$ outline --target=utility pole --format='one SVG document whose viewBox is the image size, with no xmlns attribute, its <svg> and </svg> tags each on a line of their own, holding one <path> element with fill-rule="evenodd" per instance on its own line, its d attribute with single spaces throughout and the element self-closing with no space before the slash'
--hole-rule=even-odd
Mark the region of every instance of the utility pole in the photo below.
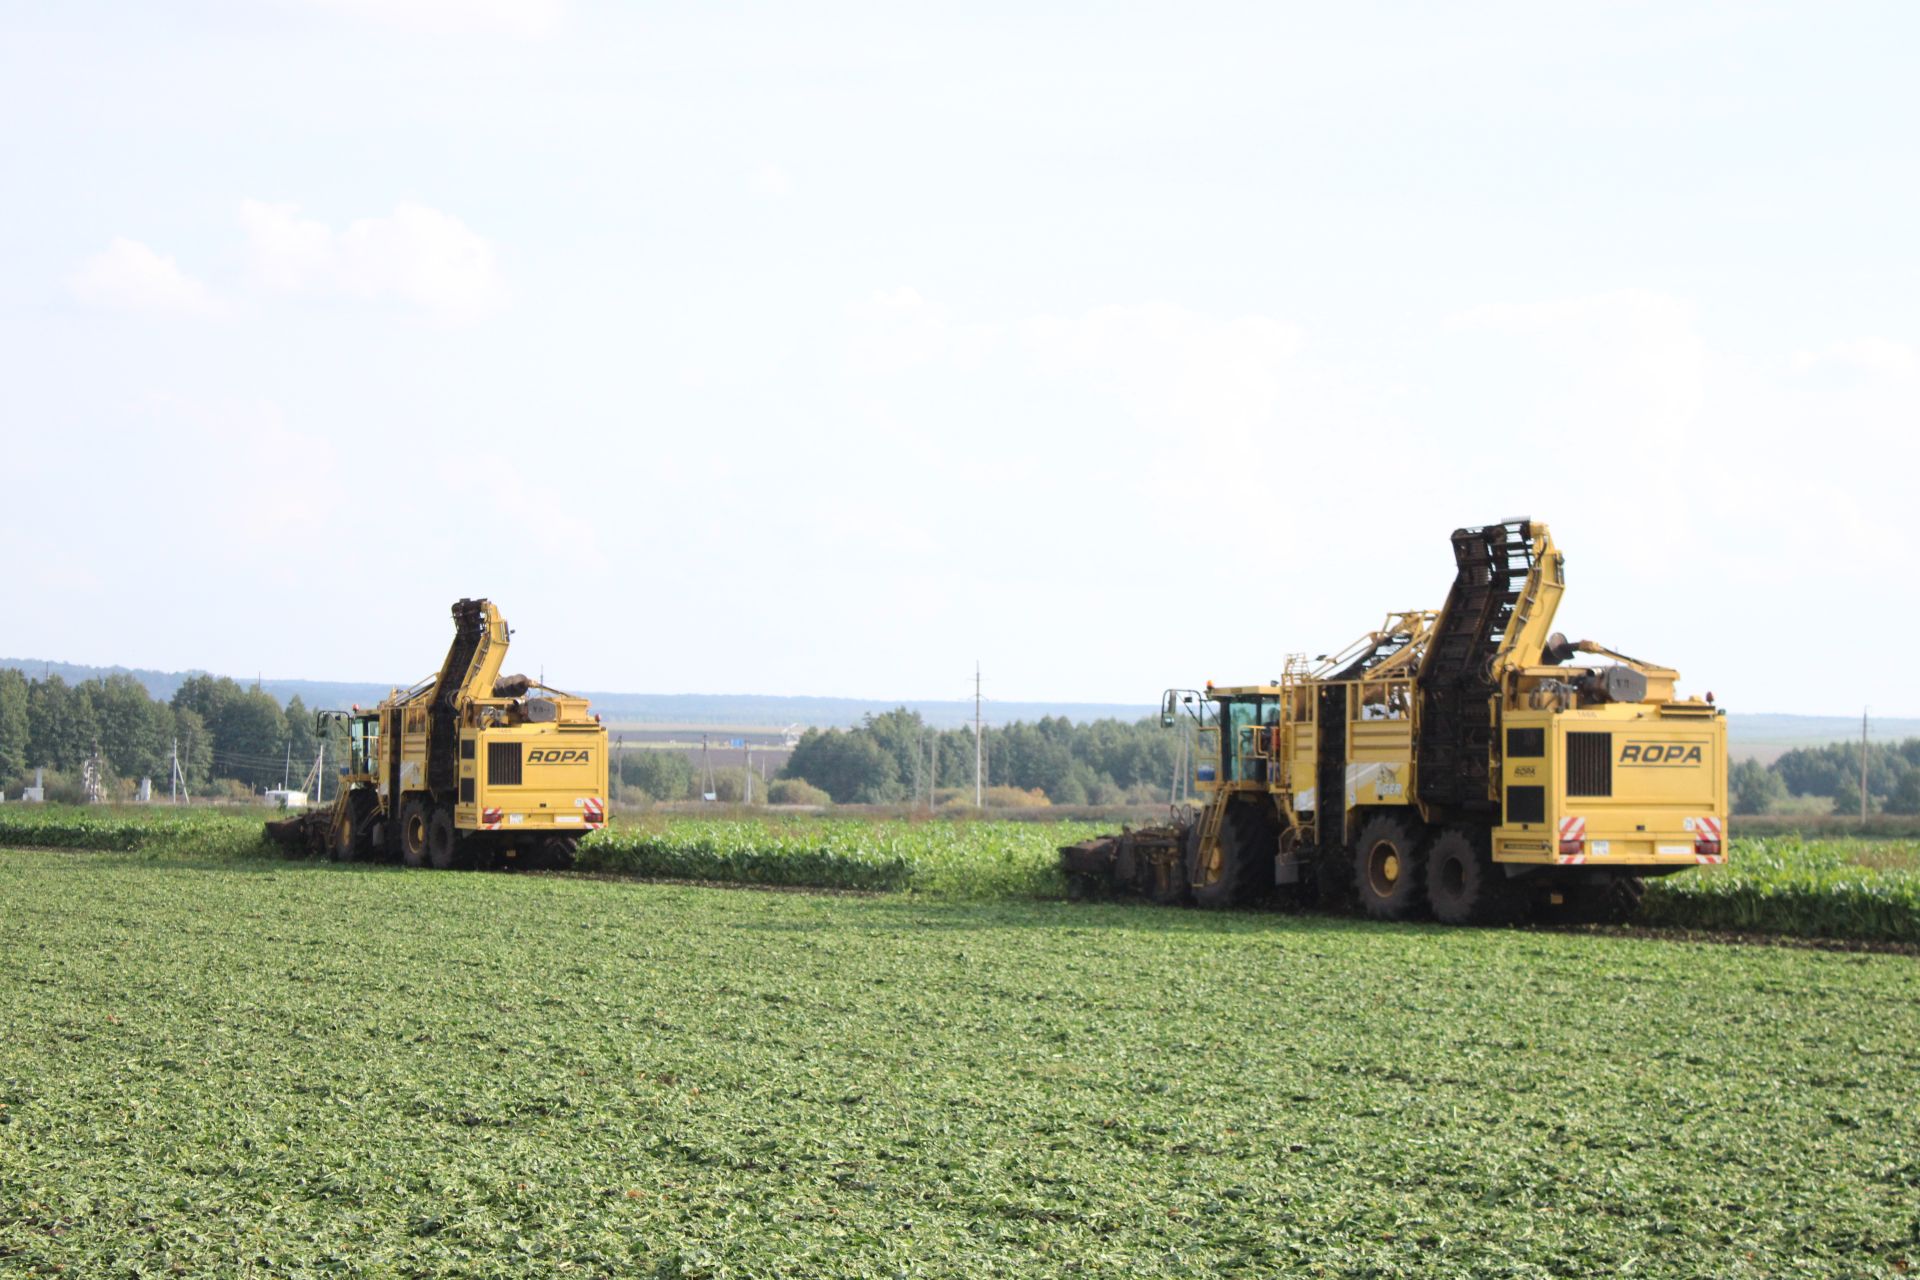
<svg viewBox="0 0 1920 1280">
<path fill-rule="evenodd" d="M 170 803 L 178 804 L 179 784 L 180 774 L 178 760 L 178 736 L 172 738 L 172 747 L 170 759 Z"/>
<path fill-rule="evenodd" d="M 102 802 L 102 792 L 103 770 L 97 738 L 93 744 L 92 751 L 83 766 L 83 783 L 86 804 L 98 804 Z"/>
<path fill-rule="evenodd" d="M 1863 708 L 1860 755 L 1861 823 L 1866 823 L 1868 816 L 1868 708 Z"/>
<path fill-rule="evenodd" d="M 981 699 L 981 674 L 978 661 L 976 662 L 975 721 L 976 748 L 975 771 L 975 809 L 982 807 L 983 801 L 983 749 Z"/>
<path fill-rule="evenodd" d="M 931 814 L 936 806 L 939 731 L 935 730 L 929 737 L 928 748 L 928 810 Z"/>
<path fill-rule="evenodd" d="M 748 805 L 752 805 L 753 791 L 752 784 L 753 778 L 750 740 L 745 743 L 745 764 L 743 769 L 745 794 L 744 803 Z"/>
<path fill-rule="evenodd" d="M 283 766 L 283 791 L 290 789 L 290 772 L 291 742 L 290 738 L 286 746 L 285 759 Z"/>
</svg>

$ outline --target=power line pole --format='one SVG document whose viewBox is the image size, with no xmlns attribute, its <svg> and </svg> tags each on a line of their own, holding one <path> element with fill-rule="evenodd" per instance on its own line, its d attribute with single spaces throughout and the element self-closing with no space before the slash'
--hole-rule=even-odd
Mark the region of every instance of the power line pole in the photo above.
<svg viewBox="0 0 1920 1280">
<path fill-rule="evenodd" d="M 981 701 L 981 674 L 978 661 L 976 662 L 975 721 L 976 748 L 975 769 L 975 809 L 982 807 L 983 801 L 983 747 Z"/>
<path fill-rule="evenodd" d="M 928 748 L 928 809 L 931 814 L 936 806 L 939 731 L 935 730 L 929 737 Z"/>
<path fill-rule="evenodd" d="M 1868 710 L 1863 708 L 1860 755 L 1861 823 L 1866 823 L 1868 816 Z"/>
<path fill-rule="evenodd" d="M 178 736 L 172 738 L 172 747 L 170 759 L 170 803 L 178 804 L 180 773 L 178 759 Z"/>
</svg>

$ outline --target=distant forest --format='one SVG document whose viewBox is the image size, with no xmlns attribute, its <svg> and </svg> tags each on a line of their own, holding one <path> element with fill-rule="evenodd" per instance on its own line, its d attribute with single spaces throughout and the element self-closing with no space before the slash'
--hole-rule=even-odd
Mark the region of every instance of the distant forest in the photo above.
<svg viewBox="0 0 1920 1280">
<path fill-rule="evenodd" d="M 1735 815 L 1830 811 L 1844 815 L 1861 812 L 1861 749 L 1858 743 L 1837 742 L 1826 746 L 1798 748 L 1785 753 L 1768 766 L 1751 759 L 1735 763 L 1730 772 L 1731 801 Z M 1920 737 L 1893 743 L 1873 743 L 1867 747 L 1866 774 L 1869 813 L 1920 815 Z"/>
<path fill-rule="evenodd" d="M 130 798 L 140 777 L 151 777 L 157 794 L 167 794 L 175 746 L 184 782 L 194 797 L 248 794 L 290 778 L 296 788 L 311 769 L 319 750 L 311 713 L 297 694 L 283 705 L 257 687 L 245 687 L 228 678 L 199 675 L 184 678 L 167 702 L 150 697 L 145 685 L 132 674 L 115 674 L 70 684 L 56 673 L 36 680 L 14 669 L 0 669 L 0 785 L 10 797 L 32 782 L 36 769 L 44 770 L 49 799 L 79 801 L 85 763 L 97 748 L 102 764 L 103 797 L 110 799 Z"/>
<path fill-rule="evenodd" d="M 183 780 L 195 797 L 244 795 L 306 777 L 320 748 L 311 710 L 297 693 L 283 704 L 259 686 L 205 674 L 183 677 L 165 702 L 153 697 L 133 673 L 117 673 L 70 683 L 55 673 L 35 679 L 16 669 L 0 667 L 0 788 L 12 797 L 43 768 L 50 799 L 79 799 L 83 764 L 98 747 L 106 798 L 130 798 L 138 778 L 151 777 L 157 794 L 166 794 L 176 745 Z M 992 727 L 984 735 L 985 781 L 995 804 L 1109 805 L 1162 803 L 1169 797 L 1180 738 L 1153 719 L 1072 721 L 1062 715 Z M 970 801 L 975 774 L 972 729 L 941 729 L 905 706 L 866 717 L 856 728 L 807 730 L 790 756 L 771 795 L 753 795 L 778 802 L 891 804 L 926 798 Z M 1790 749 L 1769 765 L 1744 759 L 1729 772 L 1735 814 L 1859 812 L 1860 762 L 1857 742 Z M 1867 748 L 1868 812 L 1920 816 L 1920 737 Z M 619 760 L 614 783 L 630 799 L 696 799 L 707 787 L 683 752 L 630 752 Z M 720 800 L 743 800 L 746 780 L 737 768 L 713 780 Z"/>
</svg>

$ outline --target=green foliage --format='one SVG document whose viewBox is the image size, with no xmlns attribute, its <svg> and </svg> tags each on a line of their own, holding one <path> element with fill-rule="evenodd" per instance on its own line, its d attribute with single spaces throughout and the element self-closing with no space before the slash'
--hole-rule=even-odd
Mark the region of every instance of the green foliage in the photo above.
<svg viewBox="0 0 1920 1280">
<path fill-rule="evenodd" d="M 744 821 L 677 817 L 619 824 L 587 837 L 581 848 L 582 868 L 648 876 L 845 889 L 915 891 L 949 898 L 1062 897 L 1066 886 L 1057 866 L 1057 846 L 1093 835 L 1098 829 L 1090 824 L 945 821 L 912 822 L 786 816 Z"/>
<path fill-rule="evenodd" d="M 1920 766 L 1909 769 L 1896 785 L 1884 806 L 1884 812 L 1897 815 L 1920 815 Z"/>
<path fill-rule="evenodd" d="M 897 761 L 871 732 L 864 729 L 850 731 L 810 729 L 803 735 L 782 770 L 782 777 L 802 779 L 821 789 L 841 803 L 891 803 L 905 796 Z"/>
<path fill-rule="evenodd" d="M 1920 1021 L 1911 959 L 1505 931 L 1470 932 L 1269 914 L 1216 915 L 1139 906 L 873 900 L 297 863 L 205 870 L 112 855 L 0 853 L 0 1271 L 17 1276 L 766 1277 L 1550 1277 L 1894 1277 L 1915 1256 L 1919 1130 L 1912 1094 Z"/>
<path fill-rule="evenodd" d="M 211 785 L 216 778 L 237 780 L 245 791 L 282 783 L 290 760 L 296 783 L 310 768 L 318 747 L 310 713 L 296 694 L 286 711 L 258 687 L 246 689 L 229 679 L 200 675 L 186 679 L 171 704 L 151 699 L 139 679 L 120 672 L 70 685 L 57 675 L 37 680 L 10 669 L 0 670 L 0 786 L 15 790 L 39 767 L 62 779 L 76 778 L 97 743 L 110 781 L 119 778 L 129 789 L 134 779 L 150 776 L 159 791 L 166 791 L 172 745 L 178 740 L 186 782 L 196 798 L 218 789 Z"/>
<path fill-rule="evenodd" d="M 1818 796 L 1833 799 L 1836 812 L 1857 814 L 1860 809 L 1860 743 L 1838 742 L 1821 747 L 1801 748 L 1786 752 L 1768 768 L 1779 776 L 1788 791 L 1798 796 Z M 1869 743 L 1867 750 L 1867 784 L 1870 812 L 1885 798 L 1900 793 L 1904 780 L 1920 769 L 1920 738 L 1897 743 Z"/>
<path fill-rule="evenodd" d="M 5 785 L 12 779 L 25 775 L 28 766 L 30 735 L 29 686 L 26 677 L 17 669 L 0 669 L 0 785 Z"/>
<path fill-rule="evenodd" d="M 618 775 L 621 786 L 642 792 L 652 800 L 667 801 L 688 798 L 694 789 L 694 772 L 692 763 L 686 755 L 677 750 L 638 749 L 622 751 L 619 756 Z"/>
<path fill-rule="evenodd" d="M 1179 741 L 1176 733 L 1148 720 L 1133 725 L 1110 719 L 1077 726 L 1063 717 L 1045 717 L 1031 724 L 1021 722 L 988 730 L 983 754 L 987 786 L 1041 791 L 1057 805 L 1116 804 L 1139 795 L 1164 801 L 1171 781 Z M 809 731 L 788 761 L 782 776 L 803 779 L 830 792 L 840 803 L 890 803 L 927 794 L 930 767 L 936 788 L 970 787 L 975 776 L 973 730 L 936 731 L 925 725 L 918 713 L 901 708 L 874 717 L 854 730 Z"/>
<path fill-rule="evenodd" d="M 264 810 L 225 811 L 200 807 L 124 807 L 8 804 L 0 808 L 0 846 L 119 852 L 141 852 L 156 856 L 191 858 L 236 858 L 266 855 L 273 849 L 263 835 Z"/>
<path fill-rule="evenodd" d="M 30 739 L 28 754 L 30 765 L 65 770 L 79 768 L 90 752 L 99 731 L 91 700 L 85 688 L 71 687 L 56 674 L 44 680 L 31 682 L 29 692 Z"/>
<path fill-rule="evenodd" d="M 1734 762 L 1729 772 L 1729 784 L 1732 812 L 1737 815 L 1762 815 L 1774 811 L 1787 799 L 1788 789 L 1779 774 L 1752 758 Z"/>
<path fill-rule="evenodd" d="M 824 791 L 800 779 L 780 778 L 772 781 L 769 787 L 768 802 L 777 805 L 799 805 L 822 806 L 831 803 L 831 797 Z"/>
<path fill-rule="evenodd" d="M 1800 936 L 1920 943 L 1920 869 L 1894 854 L 1899 850 L 1913 851 L 1912 844 L 1885 845 L 1859 841 L 1805 841 L 1795 838 L 1735 840 L 1727 862 L 1651 882 L 1638 922 L 1706 929 L 1752 931 Z"/>
</svg>

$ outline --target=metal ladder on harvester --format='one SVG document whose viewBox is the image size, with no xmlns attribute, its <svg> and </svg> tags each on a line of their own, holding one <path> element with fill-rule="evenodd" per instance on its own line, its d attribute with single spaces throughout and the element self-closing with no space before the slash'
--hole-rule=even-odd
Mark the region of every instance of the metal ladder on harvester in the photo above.
<svg viewBox="0 0 1920 1280">
<path fill-rule="evenodd" d="M 1190 879 L 1192 886 L 1197 888 L 1205 885 L 1217 851 L 1219 834 L 1223 824 L 1227 801 L 1225 795 L 1216 793 L 1204 810 L 1194 866 Z"/>
</svg>

